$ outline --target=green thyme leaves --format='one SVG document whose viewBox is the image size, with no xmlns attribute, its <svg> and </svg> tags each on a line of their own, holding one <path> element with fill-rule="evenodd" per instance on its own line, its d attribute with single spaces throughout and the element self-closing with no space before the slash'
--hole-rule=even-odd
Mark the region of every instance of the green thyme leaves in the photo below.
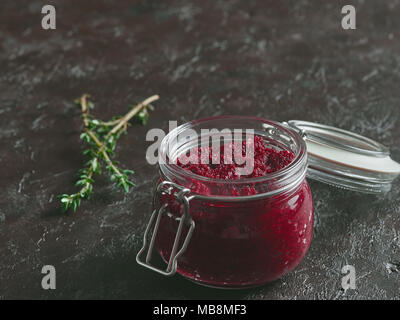
<svg viewBox="0 0 400 320">
<path fill-rule="evenodd" d="M 127 133 L 129 122 L 132 118 L 143 125 L 147 123 L 149 115 L 149 111 L 153 110 L 151 103 L 159 99 L 159 95 L 153 95 L 142 102 L 134 106 L 126 115 L 122 116 L 113 117 L 110 121 L 106 122 L 93 118 L 89 111 L 94 108 L 93 102 L 89 101 L 89 95 L 85 94 L 80 99 L 76 100 L 81 109 L 84 126 L 84 130 L 79 137 L 88 147 L 82 152 L 88 159 L 84 167 L 79 172 L 79 177 L 75 185 L 80 188 L 75 194 L 63 194 L 59 196 L 63 210 L 66 211 L 71 209 L 75 212 L 80 205 L 82 199 L 89 199 L 93 192 L 94 176 L 102 174 L 102 166 L 104 166 L 111 182 L 117 187 L 127 192 L 135 185 L 129 178 L 134 172 L 133 170 L 124 169 L 120 168 L 117 161 L 113 160 L 116 144 L 122 133 Z"/>
</svg>

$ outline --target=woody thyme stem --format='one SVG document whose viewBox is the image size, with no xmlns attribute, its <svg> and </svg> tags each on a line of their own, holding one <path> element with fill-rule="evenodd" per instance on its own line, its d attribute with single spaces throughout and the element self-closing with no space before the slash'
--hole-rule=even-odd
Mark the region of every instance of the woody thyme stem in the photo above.
<svg viewBox="0 0 400 320">
<path fill-rule="evenodd" d="M 89 109 L 93 107 L 93 104 L 88 102 L 89 95 L 85 94 L 78 100 L 81 107 L 84 129 L 84 133 L 80 136 L 92 147 L 84 152 L 92 157 L 91 158 L 86 169 L 81 170 L 80 180 L 76 183 L 82 188 L 77 192 L 70 195 L 66 194 L 60 195 L 64 210 L 71 208 L 75 211 L 80 204 L 81 199 L 88 198 L 92 192 L 93 184 L 93 175 L 100 172 L 100 159 L 105 162 L 107 170 L 110 172 L 111 180 L 118 182 L 117 186 L 121 186 L 127 193 L 132 185 L 134 184 L 126 177 L 134 172 L 130 170 L 120 170 L 111 159 L 109 152 L 113 152 L 117 140 L 122 132 L 126 131 L 130 119 L 137 115 L 143 110 L 145 110 L 145 117 L 149 116 L 146 109 L 151 103 L 159 99 L 159 95 L 154 95 L 146 99 L 132 108 L 129 112 L 119 119 L 106 122 L 100 121 L 96 119 L 92 119 L 89 113 Z M 141 121 L 144 123 L 147 118 Z M 113 127 L 110 129 L 106 128 Z"/>
</svg>

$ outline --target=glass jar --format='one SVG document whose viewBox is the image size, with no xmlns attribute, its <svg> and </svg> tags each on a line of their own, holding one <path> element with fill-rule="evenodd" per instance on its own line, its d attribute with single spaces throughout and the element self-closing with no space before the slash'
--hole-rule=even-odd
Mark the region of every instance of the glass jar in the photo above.
<svg viewBox="0 0 400 320">
<path fill-rule="evenodd" d="M 159 151 L 160 178 L 153 193 L 153 212 L 145 232 L 143 246 L 138 253 L 136 259 L 139 264 L 159 273 L 169 276 L 178 273 L 198 283 L 210 286 L 226 288 L 242 288 L 260 285 L 275 280 L 296 267 L 308 250 L 313 235 L 313 202 L 306 176 L 319 181 L 358 192 L 381 193 L 389 191 L 392 183 L 400 174 L 400 164 L 391 159 L 389 149 L 375 141 L 348 131 L 320 124 L 296 120 L 280 123 L 259 118 L 240 116 L 222 116 L 189 122 L 171 131 L 162 141 Z M 223 132 L 227 129 L 249 129 L 261 137 L 266 145 L 278 150 L 285 150 L 294 154 L 294 159 L 284 168 L 261 177 L 232 180 L 213 179 L 192 173 L 177 165 L 175 160 L 193 148 L 210 145 L 211 140 L 225 139 Z M 165 270 L 151 264 L 152 251 L 155 247 L 168 265 Z M 234 136 L 233 140 L 244 141 L 245 136 Z"/>
<path fill-rule="evenodd" d="M 313 202 L 309 186 L 306 180 L 307 160 L 306 145 L 301 136 L 291 129 L 279 123 L 259 118 L 235 116 L 224 116 L 190 122 L 177 128 L 168 134 L 162 141 L 159 152 L 160 162 L 160 179 L 155 189 L 153 202 L 154 210 L 146 233 L 145 242 L 150 229 L 154 228 L 146 261 L 142 263 L 163 274 L 170 275 L 176 272 L 194 281 L 208 286 L 238 288 L 256 286 L 275 280 L 296 267 L 306 253 L 310 245 L 313 232 Z M 262 137 L 266 144 L 276 149 L 291 151 L 295 157 L 287 167 L 262 177 L 233 180 L 223 180 L 204 177 L 185 170 L 171 161 L 194 147 L 203 146 L 215 138 L 215 131 L 220 132 L 227 128 L 254 129 L 254 134 Z M 167 270 L 163 271 L 150 265 L 150 258 L 154 245 L 168 265 Z M 208 130 L 210 136 L 204 135 L 204 129 Z M 248 194 L 249 187 L 256 191 Z M 239 195 L 233 197 L 232 190 Z"/>
</svg>

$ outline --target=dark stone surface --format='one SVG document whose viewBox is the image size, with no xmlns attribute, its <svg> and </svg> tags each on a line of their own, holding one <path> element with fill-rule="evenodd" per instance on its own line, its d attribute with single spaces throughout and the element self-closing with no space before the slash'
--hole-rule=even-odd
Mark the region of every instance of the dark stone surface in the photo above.
<svg viewBox="0 0 400 320">
<path fill-rule="evenodd" d="M 394 160 L 400 160 L 400 89 L 400 1 L 208 1 L 42 1 L 2 0 L 0 15 L 0 298 L 161 298 L 328 299 L 400 299 L 400 274 L 394 265 L 400 262 L 400 183 L 396 181 L 391 192 L 383 196 L 362 195 L 310 181 L 316 209 L 315 236 L 308 254 L 297 269 L 276 282 L 257 289 L 233 291 L 214 290 L 195 285 L 179 276 L 165 278 L 138 266 L 135 259 L 149 215 L 152 183 L 158 171 L 144 160 L 147 143 L 144 136 L 150 128 L 167 128 L 169 119 L 182 123 L 196 118 L 225 114 L 247 114 L 277 120 L 302 119 L 336 126 L 366 135 L 390 146 Z M 120 140 L 117 155 L 123 167 L 135 169 L 136 188 L 127 195 L 114 191 L 103 178 L 96 181 L 96 193 L 90 202 L 85 202 L 76 214 L 64 215 L 59 212 L 58 194 L 74 191 L 75 174 L 84 161 L 79 136 L 81 125 L 80 114 L 72 101 L 83 93 L 92 93 L 96 102 L 95 113 L 105 119 L 128 110 L 129 105 L 156 93 L 162 96 L 146 127 L 132 126 L 129 134 Z M 50 2 L 57 8 L 57 29 L 52 31 L 41 30 L 41 7 Z M 341 6 L 354 3 L 357 10 L 357 30 L 344 31 L 341 27 Z M 57 289 L 52 291 L 41 290 L 41 267 L 47 264 L 55 265 L 57 272 Z M 341 267 L 346 264 L 354 265 L 357 273 L 357 290 L 341 291 Z"/>
</svg>

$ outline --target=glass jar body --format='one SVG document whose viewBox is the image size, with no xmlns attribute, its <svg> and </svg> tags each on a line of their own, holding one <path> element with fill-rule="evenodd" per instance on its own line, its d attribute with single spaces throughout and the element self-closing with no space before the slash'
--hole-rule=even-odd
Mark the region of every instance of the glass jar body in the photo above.
<svg viewBox="0 0 400 320">
<path fill-rule="evenodd" d="M 190 200 L 190 216 L 196 226 L 188 247 L 178 261 L 177 272 L 193 281 L 210 286 L 235 288 L 261 285 L 276 279 L 295 268 L 305 255 L 310 245 L 313 232 L 313 205 L 311 193 L 308 184 L 305 179 L 295 189 L 289 192 L 262 199 L 240 202 L 196 200 Z M 169 260 L 178 225 L 176 221 L 169 216 L 165 215 L 161 218 L 156 244 L 157 249 L 165 261 Z M 182 208 L 174 196 L 165 195 L 156 200 L 162 205 L 166 205 L 171 216 L 180 217 Z"/>
<path fill-rule="evenodd" d="M 259 118 L 239 116 L 222 116 L 189 122 L 171 131 L 162 141 L 159 154 L 160 174 L 159 186 L 171 185 L 180 190 L 158 191 L 154 193 L 154 211 L 160 218 L 156 228 L 155 246 L 164 260 L 169 262 L 168 269 L 172 275 L 174 270 L 193 281 L 210 286 L 237 288 L 256 286 L 275 280 L 291 270 L 301 261 L 310 246 L 313 230 L 313 203 L 310 189 L 305 178 L 307 167 L 307 158 L 306 145 L 298 133 L 276 122 Z M 278 150 L 285 150 L 294 154 L 294 159 L 285 167 L 275 172 L 254 178 L 223 180 L 200 176 L 177 166 L 174 160 L 181 155 L 200 146 L 209 146 L 226 128 L 240 128 L 244 131 L 249 129 L 262 138 L 263 144 Z M 191 235 L 190 241 L 187 243 L 184 236 L 180 237 L 181 233 Z M 243 136 L 233 136 L 234 140 L 243 141 Z M 184 221 L 183 230 L 177 227 L 180 221 Z M 176 248 L 185 248 L 176 254 Z M 175 256 L 179 257 L 171 264 Z"/>
</svg>

